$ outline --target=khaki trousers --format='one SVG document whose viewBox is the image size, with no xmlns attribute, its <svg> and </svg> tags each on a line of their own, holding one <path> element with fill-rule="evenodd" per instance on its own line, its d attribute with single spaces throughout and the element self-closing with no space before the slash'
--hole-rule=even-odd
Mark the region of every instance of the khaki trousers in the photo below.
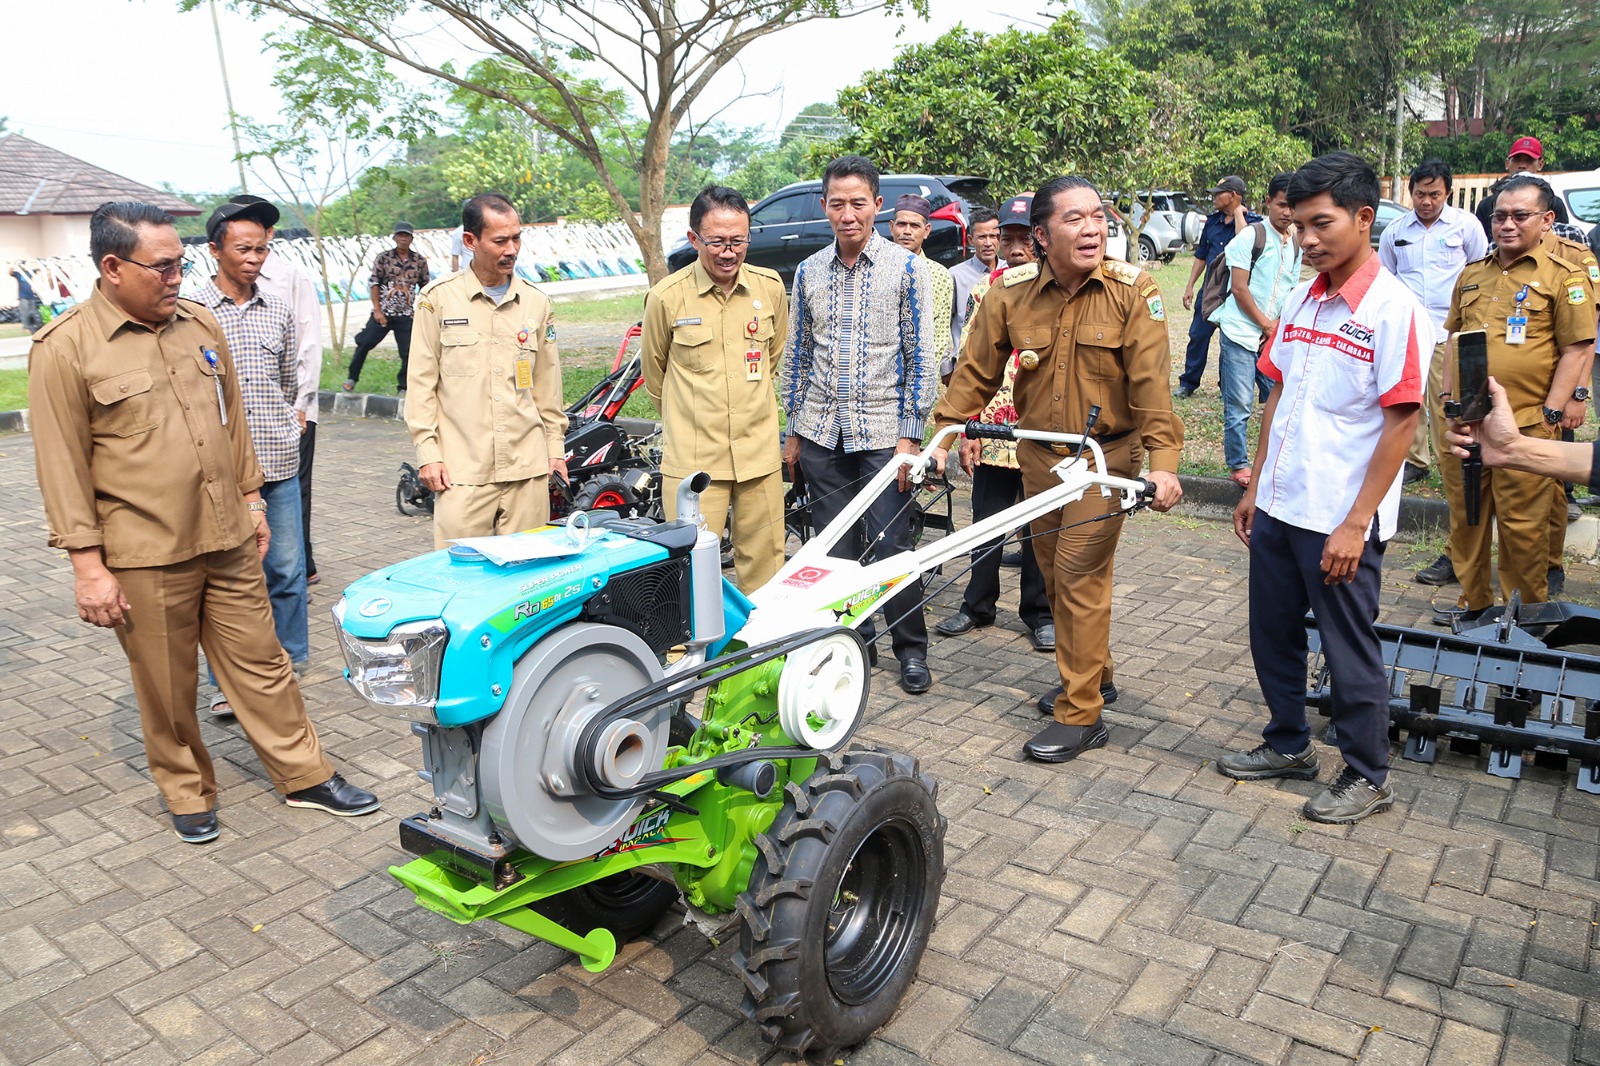
<svg viewBox="0 0 1600 1066">
<path fill-rule="evenodd" d="M 1444 436 L 1450 422 L 1443 416 L 1441 395 L 1444 368 L 1450 347 L 1446 342 L 1435 347 L 1428 375 L 1425 418 L 1419 419 L 1419 428 L 1425 421 L 1430 431 L 1434 455 L 1439 457 L 1438 468 L 1450 507 L 1453 525 L 1457 505 L 1454 501 L 1463 500 L 1462 469 L 1460 461 L 1454 457 Z"/>
<path fill-rule="evenodd" d="M 1430 441 L 1433 441 L 1433 454 L 1444 454 L 1439 443 L 1442 439 L 1442 415 L 1439 411 L 1437 396 L 1439 390 L 1447 344 L 1441 343 L 1434 348 L 1427 376 L 1427 400 L 1418 420 L 1415 435 L 1407 454 L 1405 462 L 1425 469 L 1430 466 Z"/>
<path fill-rule="evenodd" d="M 1033 520 L 1031 544 L 1040 565 L 1056 631 L 1057 666 L 1064 692 L 1056 701 L 1054 719 L 1068 725 L 1091 725 L 1099 720 L 1103 704 L 1099 686 L 1112 681 L 1113 663 L 1109 647 L 1114 555 L 1124 521 L 1121 516 L 1066 528 L 1117 509 L 1118 497 L 1106 499 L 1092 488 L 1079 500 Z M 1060 482 L 1049 470 L 1062 459 L 1047 447 L 1024 440 L 1016 446 L 1026 494 L 1032 497 Z M 1108 474 L 1134 477 L 1142 461 L 1142 451 L 1130 436 L 1104 446 Z"/>
<path fill-rule="evenodd" d="M 128 657 L 150 771 L 172 814 L 197 814 L 215 808 L 216 785 L 212 762 L 203 744 L 197 720 L 198 646 L 204 649 L 218 682 L 276 790 L 282 795 L 321 784 L 334 776 L 307 713 L 287 654 L 277 640 L 262 568 L 253 537 L 238 548 L 206 554 L 169 566 L 112 570 L 131 608 L 127 625 L 116 627 L 117 637 Z"/>
<path fill-rule="evenodd" d="M 436 548 L 445 548 L 452 539 L 514 533 L 546 525 L 549 521 L 549 475 L 514 481 L 475 485 L 453 484 L 451 488 L 435 495 L 434 536 Z"/>
<path fill-rule="evenodd" d="M 1564 543 L 1568 525 L 1567 502 L 1564 483 L 1558 480 L 1552 480 L 1552 499 L 1548 530 L 1549 551 L 1547 565 L 1548 570 L 1564 566 Z M 1558 427 L 1555 434 L 1559 436 L 1561 432 Z"/>
<path fill-rule="evenodd" d="M 730 535 L 737 585 L 746 595 L 761 587 L 774 576 L 784 561 L 785 530 L 783 506 L 784 491 L 781 469 L 767 475 L 742 481 L 716 480 L 700 496 L 700 505 L 706 528 L 720 538 L 731 511 L 732 522 Z M 685 479 L 662 476 L 665 515 L 670 520 L 676 520 L 678 488 Z"/>
<path fill-rule="evenodd" d="M 1490 585 L 1491 557 L 1491 531 L 1497 531 L 1499 584 L 1502 601 L 1508 601 L 1513 591 L 1520 590 L 1523 603 L 1548 600 L 1547 572 L 1550 548 L 1550 509 L 1559 494 L 1560 484 L 1547 477 L 1512 470 L 1484 468 L 1481 476 L 1479 525 L 1467 526 L 1461 477 L 1461 460 L 1441 452 L 1441 468 L 1454 471 L 1455 479 L 1445 478 L 1451 519 L 1449 554 L 1463 589 L 1459 603 L 1475 611 L 1497 602 Z M 1542 423 L 1522 429 L 1524 435 L 1541 439 L 1557 439 L 1560 431 Z M 1564 497 L 1561 518 L 1565 520 Z"/>
</svg>

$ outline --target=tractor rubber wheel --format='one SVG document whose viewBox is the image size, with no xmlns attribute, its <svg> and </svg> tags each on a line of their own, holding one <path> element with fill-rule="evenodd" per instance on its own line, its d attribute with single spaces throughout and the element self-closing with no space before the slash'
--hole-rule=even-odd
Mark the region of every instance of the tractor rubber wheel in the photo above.
<svg viewBox="0 0 1600 1066">
<path fill-rule="evenodd" d="M 597 475 L 581 483 L 572 499 L 571 510 L 611 510 L 628 518 L 639 514 L 640 501 L 634 490 L 618 477 L 604 475 Z"/>
<path fill-rule="evenodd" d="M 789 783 L 786 801 L 769 830 L 756 838 L 757 855 L 748 890 L 738 897 L 737 909 L 743 920 L 740 947 L 734 958 L 747 991 L 741 1008 L 770 1043 L 797 1055 L 834 1050 L 860 1043 L 889 1020 L 912 981 L 929 939 L 944 877 L 943 844 L 947 823 L 936 808 L 936 783 L 906 754 L 864 751 L 822 758 L 818 771 L 803 783 Z"/>
<path fill-rule="evenodd" d="M 598 927 L 611 932 L 619 944 L 649 931 L 680 897 L 678 886 L 641 873 L 626 872 L 601 879 L 531 904 L 532 909 L 584 936 Z"/>
</svg>

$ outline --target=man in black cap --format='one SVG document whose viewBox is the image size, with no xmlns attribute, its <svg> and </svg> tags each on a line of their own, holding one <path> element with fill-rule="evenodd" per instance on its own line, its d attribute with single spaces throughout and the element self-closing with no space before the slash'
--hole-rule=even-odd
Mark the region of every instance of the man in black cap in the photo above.
<svg viewBox="0 0 1600 1066">
<path fill-rule="evenodd" d="M 955 303 L 956 282 L 947 268 L 927 258 L 922 249 L 931 231 L 932 205 L 924 196 L 903 193 L 897 200 L 891 226 L 891 238 L 919 258 L 928 271 L 935 319 L 939 333 L 936 349 L 940 360 L 941 373 L 953 365 L 955 340 L 959 333 L 960 318 Z"/>
<path fill-rule="evenodd" d="M 400 367 L 397 379 L 397 395 L 405 397 L 415 299 L 418 293 L 431 279 L 425 257 L 411 250 L 415 231 L 409 222 L 398 221 L 393 230 L 394 248 L 380 253 L 375 261 L 369 285 L 373 310 L 368 322 L 356 338 L 356 346 L 343 387 L 344 391 L 354 391 L 368 353 L 392 331 L 399 349 Z"/>
<path fill-rule="evenodd" d="M 1203 274 L 1214 260 L 1219 259 L 1232 239 L 1252 224 L 1263 220 L 1262 216 L 1247 210 L 1243 204 L 1248 187 L 1238 175 L 1227 175 L 1207 192 L 1212 196 L 1214 210 L 1206 217 L 1200 240 L 1196 246 L 1189 280 L 1182 299 L 1184 308 L 1195 312 L 1190 328 L 1184 368 L 1174 394 L 1181 399 L 1190 396 L 1198 389 L 1207 364 L 1210 342 L 1218 326 L 1199 313 L 1195 305 L 1195 295 Z M 1218 269 L 1229 269 L 1223 264 L 1217 263 Z"/>
</svg>

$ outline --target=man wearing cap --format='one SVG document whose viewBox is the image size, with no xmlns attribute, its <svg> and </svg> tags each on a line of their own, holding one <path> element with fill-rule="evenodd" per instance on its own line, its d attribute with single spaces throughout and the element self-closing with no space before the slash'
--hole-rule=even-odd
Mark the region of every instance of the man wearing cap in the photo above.
<svg viewBox="0 0 1600 1066">
<path fill-rule="evenodd" d="M 677 492 L 682 480 L 702 470 L 713 480 L 700 497 L 705 526 L 719 538 L 731 512 L 730 538 L 738 587 L 748 593 L 764 585 L 783 564 L 785 532 L 779 426 L 774 377 L 788 332 L 788 306 L 782 278 L 771 270 L 745 263 L 750 231 L 749 206 L 737 189 L 709 184 L 690 203 L 688 236 L 698 259 L 656 284 L 646 296 L 642 343 L 642 366 L 646 389 L 663 418 L 662 495 L 668 519 L 676 518 Z"/>
<path fill-rule="evenodd" d="M 1538 138 L 1525 136 L 1515 140 L 1508 151 L 1506 162 L 1506 175 L 1493 185 L 1475 207 L 1475 214 L 1488 241 L 1492 243 L 1495 239 L 1492 217 L 1497 196 L 1508 178 L 1520 173 L 1532 173 L 1536 175 L 1544 169 L 1542 145 Z M 1556 225 L 1570 226 L 1570 219 L 1564 204 L 1557 196 L 1554 207 Z M 1571 232 L 1563 233 L 1558 230 L 1557 235 L 1573 239 Z"/>
<path fill-rule="evenodd" d="M 393 331 L 399 352 L 400 366 L 397 378 L 397 392 L 402 398 L 407 394 L 409 360 L 416 294 L 431 280 L 426 258 L 411 249 L 415 231 L 409 222 L 396 222 L 393 234 L 395 247 L 380 253 L 375 261 L 369 284 L 373 310 L 366 325 L 356 337 L 356 345 L 343 387 L 344 391 L 354 391 L 368 353 Z"/>
<path fill-rule="evenodd" d="M 955 303 L 955 281 L 947 268 L 927 258 L 922 249 L 931 231 L 932 205 L 926 198 L 915 194 L 903 194 L 897 200 L 890 228 L 893 241 L 919 257 L 927 268 L 935 322 L 938 331 L 936 347 L 942 373 L 945 367 L 953 366 L 955 340 L 959 334 L 960 320 Z"/>
<path fill-rule="evenodd" d="M 515 273 L 523 229 L 515 206 L 501 194 L 483 193 L 466 200 L 462 214 L 465 247 L 472 253 L 471 267 L 431 283 L 417 298 L 417 354 L 405 416 L 418 459 L 420 480 L 437 495 L 434 512 L 435 547 L 443 548 L 452 539 L 512 533 L 544 525 L 549 518 L 549 476 L 566 477 L 565 436 L 567 427 L 553 313 L 548 297 Z"/>
<path fill-rule="evenodd" d="M 266 202 L 243 204 L 230 202 L 219 205 L 207 222 L 207 233 L 219 272 L 194 297 L 212 313 L 221 327 L 238 376 L 248 430 L 264 480 L 260 490 L 268 525 L 276 532 L 262 562 L 278 640 L 297 667 L 309 659 L 306 575 L 302 542 L 298 473 L 301 424 L 293 402 L 297 396 L 297 347 L 294 323 L 286 303 L 262 291 L 256 281 L 267 252 L 268 233 L 280 216 L 276 207 Z M 213 699 L 212 712 L 221 714 L 231 701 Z"/>
<path fill-rule="evenodd" d="M 315 283 L 307 271 L 291 262 L 271 245 L 275 235 L 274 228 L 268 225 L 266 236 L 269 249 L 255 281 L 260 290 L 281 300 L 288 306 L 293 321 L 297 347 L 296 376 L 298 387 L 294 403 L 302 428 L 299 445 L 300 458 L 297 473 L 300 488 L 302 537 L 307 585 L 317 584 L 320 579 L 315 561 L 311 531 L 312 474 L 319 413 L 318 402 L 323 359 L 323 335 L 320 304 L 317 297 Z M 249 194 L 237 194 L 228 201 L 235 204 L 267 203 L 263 198 Z"/>
<path fill-rule="evenodd" d="M 1207 363 L 1210 342 L 1218 327 L 1199 312 L 1195 305 L 1195 293 L 1204 272 L 1222 255 L 1233 238 L 1254 223 L 1263 221 L 1262 216 L 1246 209 L 1243 202 L 1248 189 L 1243 179 L 1236 175 L 1227 175 L 1207 192 L 1212 196 L 1214 210 L 1206 217 L 1200 239 L 1195 248 L 1190 276 L 1182 298 L 1183 308 L 1196 311 L 1191 322 L 1184 369 L 1180 375 L 1174 395 L 1181 398 L 1191 396 L 1199 387 Z M 1224 263 L 1216 262 L 1216 269 L 1229 269 Z"/>
<path fill-rule="evenodd" d="M 1101 445 L 1108 474 L 1135 477 L 1148 457 L 1156 511 L 1170 510 L 1183 496 L 1176 472 L 1184 431 L 1171 406 L 1168 336 L 1161 295 L 1153 279 L 1138 267 L 1104 257 L 1108 222 L 1099 191 L 1083 177 L 1069 176 L 1052 179 L 1036 192 L 1030 213 L 1038 263 L 1008 270 L 977 309 L 951 385 L 932 415 L 936 430 L 977 417 L 1000 385 L 1014 349 L 1021 352 L 1014 390 L 1018 425 L 1024 429 L 1092 435 Z M 1056 720 L 1023 746 L 1028 758 L 1060 763 L 1108 743 L 1108 732 L 1101 721 L 1103 705 L 1116 698 L 1109 648 L 1114 554 L 1124 520 L 1116 500 L 1093 491 L 1033 521 L 1031 543 L 1044 574 L 1056 631 L 1056 663 L 1062 686 L 1046 694 L 1040 708 Z M 1025 490 L 1035 496 L 1059 481 L 1052 471 L 1067 449 L 1022 440 L 1016 448 Z M 936 450 L 934 463 L 942 468 L 946 456 Z"/>
<path fill-rule="evenodd" d="M 91 295 L 34 337 L 29 366 L 29 397 L 37 466 L 52 547 L 66 551 L 72 564 L 78 613 L 87 624 L 114 629 L 129 661 L 149 768 L 183 841 L 196 844 L 218 837 L 215 775 L 196 720 L 197 646 L 204 647 L 271 782 L 287 803 L 350 817 L 378 809 L 377 798 L 335 774 L 308 719 L 289 659 L 275 638 L 260 559 L 274 538 L 259 491 L 263 478 L 247 431 L 238 375 L 221 328 L 203 305 L 177 297 L 185 262 L 172 216 L 150 204 L 103 203 L 90 219 L 90 248 L 100 276 Z"/>
<path fill-rule="evenodd" d="M 960 464 L 972 477 L 973 522 L 978 523 L 1020 501 L 1025 495 L 1014 441 L 969 439 L 961 443 Z M 1004 536 L 973 550 L 970 576 L 960 609 L 934 626 L 939 635 L 953 636 L 995 624 Z M 973 290 L 958 352 L 965 353 L 977 307 L 1007 269 L 1016 269 L 1035 262 L 1029 218 L 1033 196 L 1021 195 L 1004 201 L 998 218 L 1000 243 L 1005 255 L 1005 268 L 994 270 Z M 1036 553 L 1025 543 L 1016 564 L 1021 567 L 1019 613 L 1036 651 L 1053 651 L 1056 641 L 1049 600 Z M 1021 353 L 1014 351 L 1005 366 L 1003 381 L 979 417 L 985 423 L 1015 424 L 1017 415 L 1013 390 Z"/>
</svg>

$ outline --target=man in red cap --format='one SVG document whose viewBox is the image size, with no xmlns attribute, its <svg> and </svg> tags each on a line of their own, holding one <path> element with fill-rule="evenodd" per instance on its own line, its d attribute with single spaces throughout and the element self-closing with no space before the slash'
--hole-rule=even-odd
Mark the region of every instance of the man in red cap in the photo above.
<svg viewBox="0 0 1600 1066">
<path fill-rule="evenodd" d="M 1531 172 L 1536 174 L 1544 169 L 1542 144 L 1536 137 L 1524 136 L 1514 141 L 1508 151 L 1506 163 L 1506 178 L 1518 173 Z M 1505 178 L 1494 184 L 1475 208 L 1475 213 L 1489 241 L 1494 242 L 1492 218 L 1495 202 Z M 1555 201 L 1556 224 L 1565 224 L 1570 222 L 1566 207 L 1558 196 Z"/>
</svg>

